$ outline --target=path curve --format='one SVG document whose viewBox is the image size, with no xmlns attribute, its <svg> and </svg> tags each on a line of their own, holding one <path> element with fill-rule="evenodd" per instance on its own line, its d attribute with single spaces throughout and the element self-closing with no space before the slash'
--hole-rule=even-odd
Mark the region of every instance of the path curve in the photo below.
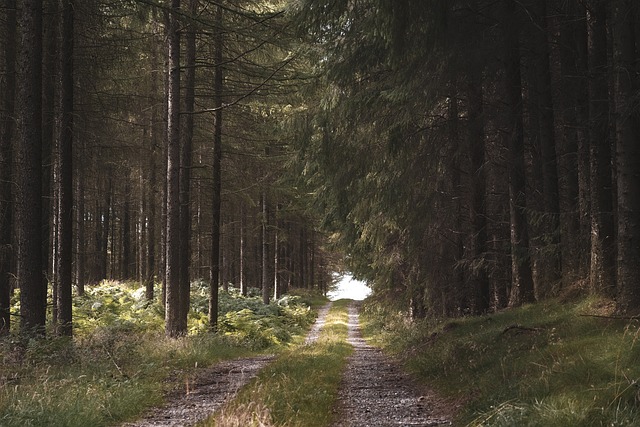
<svg viewBox="0 0 640 427">
<path fill-rule="evenodd" d="M 152 408 L 138 420 L 122 424 L 121 427 L 173 427 L 194 425 L 210 416 L 226 402 L 234 397 L 237 392 L 261 371 L 267 365 L 274 360 L 275 355 L 263 355 L 254 357 L 242 358 L 220 362 L 208 368 L 200 370 L 190 381 L 185 381 L 182 387 L 167 394 L 164 405 L 160 407 Z M 330 303 L 319 309 L 316 321 L 307 335 L 305 343 L 310 344 L 316 340 L 323 325 L 330 307 Z"/>
<path fill-rule="evenodd" d="M 338 421 L 333 427 L 355 427 L 420 426 L 424 427 L 452 425 L 448 419 L 435 413 L 435 398 L 422 390 L 416 383 L 380 350 L 368 345 L 361 335 L 359 324 L 359 306 L 355 303 L 350 305 L 348 326 L 349 334 L 348 341 L 354 348 L 354 352 L 350 357 L 344 374 L 339 397 Z"/>
</svg>

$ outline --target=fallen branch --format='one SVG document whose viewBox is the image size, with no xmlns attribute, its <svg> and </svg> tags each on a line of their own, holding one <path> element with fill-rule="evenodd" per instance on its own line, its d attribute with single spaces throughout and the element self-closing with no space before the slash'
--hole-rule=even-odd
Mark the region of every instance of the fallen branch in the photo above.
<svg viewBox="0 0 640 427">
<path fill-rule="evenodd" d="M 502 332 L 502 334 L 506 334 L 508 332 L 513 330 L 527 332 L 539 332 L 545 329 L 542 328 L 538 328 L 528 327 L 516 324 L 506 327 Z"/>
<path fill-rule="evenodd" d="M 639 315 L 631 316 L 625 316 L 607 315 L 585 314 L 579 314 L 580 317 L 587 317 L 602 318 L 606 319 L 623 320 L 639 320 L 640 316 Z"/>
</svg>

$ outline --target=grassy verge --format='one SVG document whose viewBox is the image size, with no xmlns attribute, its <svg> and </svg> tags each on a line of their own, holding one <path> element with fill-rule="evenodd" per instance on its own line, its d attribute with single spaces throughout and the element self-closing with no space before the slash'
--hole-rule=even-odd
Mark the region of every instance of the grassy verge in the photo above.
<svg viewBox="0 0 640 427">
<path fill-rule="evenodd" d="M 371 302 L 364 311 L 365 333 L 372 341 L 403 358 L 410 370 L 444 396 L 464 402 L 458 419 L 458 425 L 482 426 L 640 426 L 640 386 L 640 359 L 640 322 L 590 316 L 586 314 L 609 314 L 611 305 L 601 300 L 588 299 L 570 304 L 555 302 L 542 303 L 487 316 L 414 324 L 407 323 L 401 316 Z"/>
<path fill-rule="evenodd" d="M 302 338 L 315 316 L 299 298 L 288 297 L 267 307 L 258 302 L 260 298 L 245 298 L 232 294 L 221 294 L 221 321 L 219 334 L 206 333 L 202 327 L 202 312 L 198 306 L 205 306 L 206 298 L 199 297 L 200 289 L 196 284 L 192 292 L 193 309 L 189 317 L 190 335 L 179 339 L 169 339 L 164 337 L 161 306 L 157 303 L 148 303 L 136 295 L 143 295 L 134 284 L 106 283 L 89 291 L 86 297 L 75 299 L 75 339 L 52 337 L 28 340 L 16 334 L 0 339 L 0 425 L 4 427 L 19 426 L 107 426 L 135 417 L 147 408 L 161 403 L 164 391 L 174 382 L 180 382 L 197 367 L 206 367 L 220 360 L 286 348 Z"/>
<path fill-rule="evenodd" d="M 346 343 L 348 318 L 347 309 L 348 301 L 336 301 L 327 316 L 327 321 L 316 343 L 293 348 L 279 355 L 278 359 L 262 371 L 256 379 L 240 392 L 238 396 L 202 426 L 232 427 L 268 426 L 311 427 L 328 426 L 333 421 L 335 404 L 343 370 L 348 356 L 352 351 L 352 347 Z"/>
</svg>

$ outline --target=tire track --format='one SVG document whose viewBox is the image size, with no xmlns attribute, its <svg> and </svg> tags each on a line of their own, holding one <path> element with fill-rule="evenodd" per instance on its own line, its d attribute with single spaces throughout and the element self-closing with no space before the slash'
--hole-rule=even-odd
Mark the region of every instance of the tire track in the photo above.
<svg viewBox="0 0 640 427">
<path fill-rule="evenodd" d="M 333 427 L 359 427 L 374 426 L 379 427 L 396 426 L 431 426 L 452 425 L 448 419 L 435 413 L 435 398 L 422 392 L 415 382 L 392 361 L 379 350 L 367 344 L 360 334 L 358 307 L 354 302 L 349 308 L 349 342 L 354 348 L 354 353 L 350 357 L 344 375 L 339 398 L 338 422 Z"/>
<path fill-rule="evenodd" d="M 166 396 L 164 405 L 150 409 L 138 421 L 123 423 L 120 427 L 168 427 L 191 426 L 208 418 L 228 401 L 232 399 L 241 388 L 258 375 L 260 371 L 276 358 L 273 354 L 224 361 L 202 370 L 190 381 L 186 381 L 184 387 L 169 392 Z M 331 303 L 319 309 L 316 321 L 307 335 L 305 344 L 311 344 L 317 339 L 326 319 Z"/>
</svg>

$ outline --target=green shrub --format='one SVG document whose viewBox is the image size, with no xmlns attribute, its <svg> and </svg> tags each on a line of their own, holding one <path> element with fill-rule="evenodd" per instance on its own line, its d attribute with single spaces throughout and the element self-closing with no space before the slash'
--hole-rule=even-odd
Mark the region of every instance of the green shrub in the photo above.
<svg viewBox="0 0 640 427">
<path fill-rule="evenodd" d="M 220 360 L 251 354 L 255 350 L 303 339 L 304 332 L 316 315 L 296 297 L 286 297 L 266 307 L 257 297 L 244 298 L 235 292 L 220 292 L 220 316 L 222 320 L 220 333 L 211 333 L 207 325 L 208 293 L 205 283 L 192 285 L 192 307 L 188 317 L 190 335 L 177 339 L 166 338 L 164 332 L 163 308 L 158 299 L 147 302 L 143 288 L 136 284 L 106 281 L 99 285 L 87 287 L 85 296 L 74 298 L 74 338 L 49 336 L 35 339 L 16 335 L 0 338 L 0 426 L 107 426 L 135 417 L 147 407 L 160 404 L 168 377 L 176 381 L 197 367 L 206 367 Z M 19 310 L 16 300 L 13 310 Z"/>
</svg>

